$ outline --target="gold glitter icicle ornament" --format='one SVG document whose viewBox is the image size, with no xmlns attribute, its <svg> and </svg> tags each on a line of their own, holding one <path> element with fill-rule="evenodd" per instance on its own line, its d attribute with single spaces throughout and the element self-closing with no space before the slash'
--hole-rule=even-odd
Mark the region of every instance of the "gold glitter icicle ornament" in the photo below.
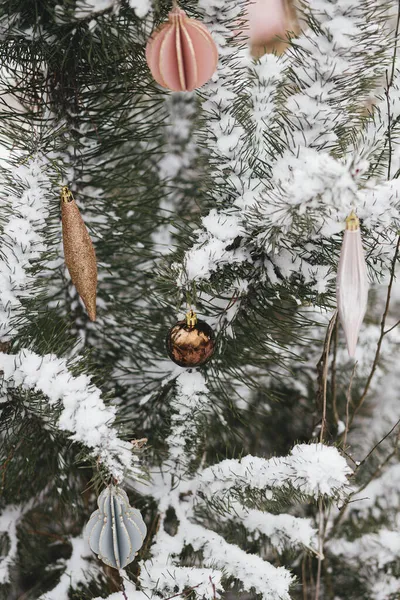
<svg viewBox="0 0 400 600">
<path fill-rule="evenodd" d="M 63 186 L 61 192 L 61 210 L 63 239 L 65 262 L 71 277 L 73 283 L 86 308 L 90 320 L 95 321 L 96 315 L 97 265 L 95 251 L 87 229 L 71 191 L 67 186 Z"/>
<path fill-rule="evenodd" d="M 213 354 L 215 347 L 215 337 L 212 328 L 204 321 L 198 319 L 194 311 L 190 310 L 187 314 L 185 319 L 176 323 L 169 331 L 167 335 L 166 342 L 167 352 L 172 361 L 180 366 L 185 367 L 197 367 L 205 363 Z"/>
</svg>

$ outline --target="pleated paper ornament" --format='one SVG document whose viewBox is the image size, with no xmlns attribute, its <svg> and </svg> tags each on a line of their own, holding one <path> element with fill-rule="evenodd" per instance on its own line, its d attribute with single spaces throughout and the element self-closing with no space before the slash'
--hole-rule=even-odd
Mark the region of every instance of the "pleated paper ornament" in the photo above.
<svg viewBox="0 0 400 600">
<path fill-rule="evenodd" d="M 286 49 L 288 44 L 286 40 L 288 32 L 297 35 L 300 30 L 299 24 L 293 0 L 248 0 L 246 12 L 249 42 L 254 56 L 259 57 L 268 52 L 275 52 L 281 55 Z"/>
<path fill-rule="evenodd" d="M 63 186 L 61 193 L 61 211 L 63 239 L 65 262 L 71 277 L 73 283 L 86 308 L 89 317 L 93 322 L 96 318 L 96 299 L 97 277 L 97 267 L 95 251 L 90 237 L 77 205 L 71 192 L 67 186 Z"/>
<path fill-rule="evenodd" d="M 110 485 L 100 495 L 98 499 L 99 509 L 93 513 L 86 527 L 85 533 L 91 550 L 107 565 L 116 569 L 124 568 L 133 561 L 146 536 L 147 529 L 140 512 L 129 505 L 127 493 L 118 486 Z"/>
<path fill-rule="evenodd" d="M 354 358 L 359 333 L 367 308 L 369 284 L 367 270 L 362 242 L 359 220 L 353 211 L 346 220 L 346 229 L 344 234 L 337 275 L 336 287 L 337 303 L 340 321 L 344 330 L 349 356 Z"/>
<path fill-rule="evenodd" d="M 217 67 L 218 57 L 217 47 L 205 25 L 197 20 L 188 17 L 184 11 L 176 6 L 170 11 L 168 21 L 155 31 L 147 43 L 146 52 L 146 60 L 154 78 L 162 87 L 175 91 L 191 91 L 200 87 L 210 79 Z"/>
</svg>

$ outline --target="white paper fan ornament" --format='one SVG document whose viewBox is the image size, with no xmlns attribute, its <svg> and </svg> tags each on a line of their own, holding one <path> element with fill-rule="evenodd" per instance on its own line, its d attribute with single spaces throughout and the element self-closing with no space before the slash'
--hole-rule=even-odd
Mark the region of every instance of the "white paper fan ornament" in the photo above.
<svg viewBox="0 0 400 600">
<path fill-rule="evenodd" d="M 367 309 L 368 295 L 369 286 L 367 269 L 362 242 L 359 219 L 353 211 L 346 220 L 346 228 L 343 239 L 337 275 L 336 286 L 337 303 L 340 321 L 343 327 L 346 339 L 349 356 L 354 357 L 360 329 Z"/>
<path fill-rule="evenodd" d="M 100 494 L 98 501 L 99 509 L 92 514 L 85 531 L 89 544 L 93 552 L 97 554 L 99 559 L 109 566 L 118 569 L 123 568 L 134 560 L 137 552 L 142 545 L 146 536 L 146 526 L 139 511 L 129 505 L 127 493 L 118 486 L 110 485 Z"/>
</svg>

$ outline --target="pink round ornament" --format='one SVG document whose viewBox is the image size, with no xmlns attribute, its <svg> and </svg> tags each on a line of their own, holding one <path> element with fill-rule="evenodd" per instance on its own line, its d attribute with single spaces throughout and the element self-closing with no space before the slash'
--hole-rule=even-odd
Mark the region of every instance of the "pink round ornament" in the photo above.
<svg viewBox="0 0 400 600">
<path fill-rule="evenodd" d="M 248 0 L 246 14 L 245 23 L 247 20 L 247 35 L 254 55 L 259 56 L 265 53 L 274 51 L 280 54 L 286 49 L 287 45 L 285 42 L 288 32 L 299 34 L 299 25 L 293 0 Z"/>
<path fill-rule="evenodd" d="M 155 80 L 163 87 L 175 91 L 191 91 L 200 87 L 210 79 L 216 69 L 218 60 L 218 51 L 215 43 L 206 27 L 200 22 L 187 16 L 181 8 L 175 7 L 169 12 L 169 20 L 154 32 L 147 44 L 146 51 L 146 57 L 147 63 Z"/>
</svg>

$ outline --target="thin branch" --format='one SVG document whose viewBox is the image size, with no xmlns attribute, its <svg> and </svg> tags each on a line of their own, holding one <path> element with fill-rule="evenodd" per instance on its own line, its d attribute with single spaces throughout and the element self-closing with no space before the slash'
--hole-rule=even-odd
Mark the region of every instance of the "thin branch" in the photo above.
<svg viewBox="0 0 400 600">
<path fill-rule="evenodd" d="M 358 465 L 356 470 L 358 471 L 367 461 L 375 451 L 380 445 L 382 443 L 385 441 L 398 426 L 400 423 L 400 419 L 397 420 L 397 421 L 386 435 L 378 442 L 374 445 L 374 446 L 368 453 L 365 457 Z"/>
<path fill-rule="evenodd" d="M 398 320 L 395 324 L 384 332 L 384 335 L 387 335 L 389 333 L 393 330 L 400 325 L 400 320 Z"/>
<path fill-rule="evenodd" d="M 395 32 L 394 49 L 392 60 L 392 63 L 391 74 L 389 82 L 389 86 L 392 86 L 393 84 L 395 69 L 397 52 L 398 44 L 398 40 L 400 25 L 400 0 L 398 0 L 398 5 L 397 16 Z"/>
<path fill-rule="evenodd" d="M 385 333 L 386 321 L 390 305 L 391 295 L 394 279 L 395 278 L 396 264 L 398 259 L 400 246 L 400 236 L 398 236 L 396 247 L 391 267 L 390 277 L 387 294 L 385 307 L 381 322 L 380 332 L 380 336 L 378 340 L 376 351 L 372 367 L 370 372 L 363 392 L 356 406 L 350 421 L 349 426 L 351 426 L 355 416 L 362 406 L 367 395 L 380 358 L 381 347 Z"/>
<path fill-rule="evenodd" d="M 351 399 L 351 394 L 352 386 L 357 366 L 357 362 L 356 362 L 353 367 L 348 388 L 346 395 L 346 407 L 345 428 L 343 438 L 343 447 L 346 448 L 347 440 L 347 436 L 349 428 L 349 410 Z"/>
<path fill-rule="evenodd" d="M 381 471 L 386 464 L 397 454 L 398 450 L 398 439 L 395 447 L 392 451 L 378 466 L 374 472 L 371 476 L 357 491 L 358 492 L 353 493 L 352 496 L 359 493 L 365 489 L 377 476 Z M 346 503 L 349 504 L 350 502 Z"/>
<path fill-rule="evenodd" d="M 324 542 L 324 524 L 323 501 L 321 497 L 319 500 L 319 518 L 318 541 L 318 549 L 319 553 L 318 560 L 317 575 L 315 591 L 315 600 L 319 600 L 320 588 L 321 576 L 322 562 Z"/>
<path fill-rule="evenodd" d="M 327 384 L 329 360 L 329 353 L 332 334 L 336 323 L 338 312 L 336 309 L 328 325 L 324 345 L 323 352 L 317 365 L 318 379 L 318 383 L 317 400 L 322 399 L 322 416 L 320 436 L 320 441 L 322 444 L 326 425 L 327 399 Z M 319 406 L 320 402 L 318 402 Z"/>
<path fill-rule="evenodd" d="M 348 507 L 350 503 L 354 502 L 353 497 L 363 491 L 367 487 L 369 483 L 374 480 L 381 471 L 386 464 L 398 453 L 398 447 L 400 434 L 400 430 L 398 432 L 394 449 L 389 454 L 378 466 L 371 476 L 367 479 L 361 487 L 351 493 L 348 497 L 346 501 L 341 508 L 339 513 L 333 522 L 329 537 L 330 538 L 332 537 L 335 529 L 340 524 L 344 517 Z M 398 424 L 400 420 L 399 420 L 387 435 L 376 445 L 372 451 L 385 439 L 386 439 Z M 366 459 L 367 460 L 371 453 L 365 457 L 365 458 L 362 462 L 365 464 Z"/>
<path fill-rule="evenodd" d="M 193 590 L 194 590 L 200 586 L 201 585 L 203 585 L 200 583 L 195 586 L 193 586 L 184 591 L 177 593 L 165 599 L 166 600 L 172 600 L 172 599 L 177 597 L 182 596 L 182 598 L 185 598 L 191 594 Z"/>
<path fill-rule="evenodd" d="M 128 598 L 126 594 L 126 591 L 123 581 L 121 581 L 121 589 L 123 596 L 124 600 L 128 600 Z"/>
<path fill-rule="evenodd" d="M 332 406 L 333 414 L 336 425 L 338 424 L 339 420 L 339 416 L 337 408 L 337 371 L 336 366 L 337 352 L 339 336 L 339 325 L 338 320 L 336 322 L 333 349 L 333 353 L 331 371 L 331 388 Z"/>
<path fill-rule="evenodd" d="M 388 73 L 386 70 L 386 83 L 385 94 L 387 107 L 388 117 L 388 128 L 387 132 L 389 153 L 388 156 L 388 166 L 387 179 L 390 180 L 391 176 L 391 172 L 392 154 L 393 150 L 392 146 L 391 123 L 392 117 L 391 119 L 390 100 L 390 85 L 388 77 Z"/>
<path fill-rule="evenodd" d="M 369 390 L 371 382 L 375 373 L 379 360 L 382 342 L 384 337 L 388 332 L 385 332 L 386 320 L 389 310 L 391 294 L 399 251 L 400 243 L 400 236 L 398 236 L 395 252 L 392 263 L 385 308 L 381 323 L 381 331 L 376 350 L 374 361 L 366 385 L 352 416 L 350 426 L 355 416 L 360 409 L 364 402 Z M 390 108 L 390 89 L 393 84 L 398 46 L 398 38 L 400 26 L 400 0 L 398 0 L 398 5 L 393 54 L 390 78 L 388 76 L 388 72 L 386 72 L 386 85 L 385 94 L 387 102 L 388 118 L 388 131 L 387 131 L 389 150 L 388 169 L 387 179 L 390 179 L 391 174 L 392 152 L 393 150 L 392 145 L 391 128 L 392 116 Z"/>
<path fill-rule="evenodd" d="M 307 579 L 306 566 L 306 562 L 308 557 L 307 553 L 303 553 L 302 566 L 302 584 L 303 600 L 307 600 Z"/>
</svg>

